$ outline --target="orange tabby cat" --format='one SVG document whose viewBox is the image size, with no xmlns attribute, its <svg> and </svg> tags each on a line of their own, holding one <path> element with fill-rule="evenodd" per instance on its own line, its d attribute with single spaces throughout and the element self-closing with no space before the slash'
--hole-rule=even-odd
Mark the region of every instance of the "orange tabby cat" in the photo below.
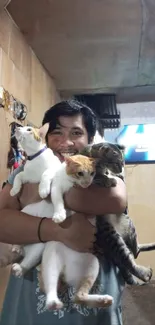
<svg viewBox="0 0 155 325">
<path fill-rule="evenodd" d="M 60 168 L 56 173 L 54 177 L 52 182 L 51 195 L 54 211 L 53 220 L 58 223 L 63 222 L 66 218 L 66 211 L 64 207 L 64 203 L 63 198 L 64 193 L 68 191 L 69 189 L 75 185 L 82 186 L 80 187 L 85 188 L 89 187 L 93 180 L 95 175 L 95 160 L 92 158 L 81 155 L 74 155 L 76 156 L 65 157 L 65 162 L 63 163 L 62 164 Z"/>
<path fill-rule="evenodd" d="M 58 297 L 57 292 L 58 283 L 60 275 L 63 275 L 66 283 L 76 289 L 74 300 L 75 303 L 85 304 L 92 307 L 107 307 L 112 304 L 113 299 L 110 295 L 89 294 L 89 293 L 99 273 L 99 262 L 96 256 L 90 253 L 83 253 L 77 252 L 64 245 L 63 243 L 51 241 L 45 244 L 42 260 L 42 276 L 43 284 L 46 296 L 46 305 L 48 309 L 59 309 L 63 307 L 63 304 Z M 66 217 L 66 213 L 63 200 L 63 194 L 76 184 L 84 188 L 89 187 L 93 180 L 95 175 L 95 163 L 94 159 L 79 155 L 70 157 L 66 157 L 64 162 L 53 178 L 51 192 L 52 200 L 54 211 L 53 220 L 56 222 L 62 222 Z"/>
</svg>

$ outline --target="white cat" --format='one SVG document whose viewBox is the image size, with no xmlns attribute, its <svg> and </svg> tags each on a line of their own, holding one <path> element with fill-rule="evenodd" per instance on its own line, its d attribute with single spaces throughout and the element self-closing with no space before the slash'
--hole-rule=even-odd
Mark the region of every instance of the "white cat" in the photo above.
<svg viewBox="0 0 155 325">
<path fill-rule="evenodd" d="M 93 307 L 106 307 L 112 304 L 113 298 L 108 295 L 90 295 L 89 292 L 93 285 L 97 277 L 99 270 L 99 263 L 97 258 L 91 253 L 81 253 L 74 251 L 63 244 L 55 241 L 44 244 L 45 243 L 40 243 L 24 246 L 25 256 L 20 264 L 17 263 L 13 264 L 12 269 L 16 276 L 21 276 L 27 271 L 38 264 L 43 253 L 42 264 L 42 273 L 46 296 L 46 304 L 47 308 L 54 308 L 58 309 L 62 307 L 62 303 L 57 296 L 57 285 L 59 277 L 63 273 L 66 281 L 69 285 L 73 285 L 77 290 L 74 301 L 77 303 L 84 303 Z M 45 173 L 41 167 L 42 175 L 42 179 L 40 184 L 39 191 L 41 197 L 46 197 L 49 191 L 52 179 L 53 178 L 51 193 L 54 204 L 54 212 L 53 209 L 53 205 L 45 200 L 26 206 L 22 211 L 28 214 L 40 217 L 54 217 L 55 220 L 60 222 L 66 218 L 66 213 L 64 209 L 63 194 L 76 184 L 81 186 L 84 188 L 90 185 L 94 176 L 94 164 L 91 158 L 84 157 L 80 159 L 80 165 L 77 157 L 75 162 L 75 157 L 66 158 L 66 162 L 61 165 L 59 162 L 55 167 L 59 169 L 59 172 L 56 172 L 51 161 L 52 168 L 46 169 Z M 31 128 L 27 128 L 27 137 L 22 134 L 19 138 L 22 143 L 23 148 L 32 159 L 27 165 L 28 176 L 24 178 L 23 174 L 17 178 L 15 185 L 13 194 L 18 192 L 24 182 L 39 182 L 38 171 L 35 178 L 33 173 L 35 169 L 38 169 L 38 166 L 43 167 L 39 163 L 35 164 L 35 160 L 37 161 L 40 156 L 45 153 L 47 149 L 42 152 L 36 158 L 36 153 L 43 149 L 32 145 L 34 137 L 34 133 Z M 24 143 L 28 144 L 26 140 L 29 132 L 32 133 L 32 137 L 28 140 L 29 146 L 24 147 Z M 31 152 L 27 152 L 30 146 Z M 33 166 L 29 164 L 33 161 Z M 35 149 L 35 153 L 31 148 Z M 51 153 L 53 152 L 49 149 Z"/>
<path fill-rule="evenodd" d="M 27 182 L 36 183 L 40 182 L 39 187 L 39 192 L 42 197 L 46 197 L 50 192 L 51 181 L 55 173 L 59 168 L 61 164 L 58 158 L 53 154 L 52 150 L 46 147 L 43 141 L 49 126 L 49 124 L 46 124 L 38 130 L 31 127 L 20 127 L 16 129 L 16 138 L 20 143 L 23 149 L 27 155 L 27 159 L 23 171 L 16 175 L 10 194 L 13 196 L 17 194 L 21 190 L 22 184 Z M 40 261 L 44 247 L 44 243 L 33 244 L 24 246 L 24 258 L 20 264 L 16 263 L 12 264 L 12 271 L 16 276 L 20 276 L 28 270 L 34 266 Z M 43 200 L 44 201 L 26 206 L 22 211 L 28 214 L 40 217 L 45 217 L 52 218 L 53 212 L 53 208 L 52 204 Z M 16 251 L 20 250 L 18 245 L 13 245 L 12 251 Z M 48 173 L 48 177 L 46 176 Z M 44 176 L 42 180 L 43 174 Z"/>
<path fill-rule="evenodd" d="M 68 192 L 74 185 L 78 185 L 83 188 L 86 188 L 90 186 L 92 182 L 95 175 L 95 160 L 91 158 L 86 157 L 82 155 L 76 155 L 69 157 L 65 157 L 65 162 L 62 163 L 60 168 L 59 169 L 55 174 L 52 181 L 51 190 L 51 198 L 53 205 L 54 213 L 52 218 L 54 222 L 59 223 L 63 222 L 66 218 L 66 210 L 65 210 L 63 197 L 64 193 Z"/>
<path fill-rule="evenodd" d="M 47 123 L 39 129 L 36 129 L 32 127 L 27 126 L 23 127 L 18 127 L 16 130 L 15 136 L 20 143 L 23 149 L 27 155 L 27 159 L 23 171 L 17 174 L 14 180 L 13 186 L 10 192 L 10 196 L 14 196 L 19 193 L 23 184 L 28 182 L 33 183 L 40 183 L 39 188 L 39 192 L 41 195 L 41 197 L 46 197 L 50 193 L 50 189 L 51 181 L 56 171 L 61 165 L 59 159 L 54 155 L 52 150 L 48 148 L 43 141 L 44 138 L 48 130 L 49 124 Z M 48 177 L 46 177 L 46 173 L 48 170 Z M 43 175 L 43 181 L 41 180 Z"/>
<path fill-rule="evenodd" d="M 35 244 L 24 245 L 23 247 L 24 253 L 24 257 L 22 261 L 20 263 L 16 263 L 12 264 L 12 272 L 15 276 L 20 277 L 22 276 L 28 271 L 32 268 L 38 265 L 39 262 L 41 261 L 42 255 L 45 245 L 44 243 L 37 243 Z M 20 211 L 30 215 L 35 216 L 42 218 L 44 217 L 51 218 L 52 218 L 53 212 L 53 207 L 52 203 L 45 200 L 42 200 L 42 201 L 35 203 L 29 205 Z M 14 251 L 18 251 L 19 247 L 15 245 L 13 245 L 13 249 Z"/>
<path fill-rule="evenodd" d="M 58 309 L 62 308 L 63 304 L 58 297 L 57 289 L 59 278 L 63 273 L 63 275 L 67 284 L 76 288 L 76 294 L 73 300 L 77 303 L 83 303 L 92 307 L 107 307 L 111 305 L 113 301 L 112 297 L 108 295 L 89 294 L 89 292 L 97 278 L 99 271 L 99 261 L 92 253 L 82 253 L 74 251 L 63 244 L 63 243 L 53 241 L 46 243 L 42 259 L 41 267 L 43 284 L 46 295 L 46 305 L 48 309 Z M 84 188 L 88 187 L 92 183 L 95 173 L 94 160 L 90 158 L 79 155 L 68 157 L 61 167 L 56 173 L 53 179 L 51 189 L 52 199 L 54 210 L 53 220 L 57 222 L 62 222 L 66 217 L 66 212 L 64 208 L 63 194 L 75 185 L 75 184 Z"/>
</svg>

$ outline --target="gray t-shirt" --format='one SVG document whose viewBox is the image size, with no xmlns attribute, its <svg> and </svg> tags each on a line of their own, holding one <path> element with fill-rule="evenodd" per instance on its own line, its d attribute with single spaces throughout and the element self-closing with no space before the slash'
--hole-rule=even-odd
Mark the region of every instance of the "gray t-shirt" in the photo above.
<svg viewBox="0 0 155 325">
<path fill-rule="evenodd" d="M 7 290 L 1 315 L 0 325 L 76 325 L 122 325 L 121 304 L 121 297 L 124 286 L 124 282 L 118 269 L 108 261 L 102 257 L 100 259 L 100 271 L 96 282 L 92 290 L 93 293 L 108 294 L 114 297 L 114 302 L 112 306 L 104 309 L 100 308 L 92 308 L 71 303 L 72 298 L 74 295 L 74 288 L 68 288 L 64 285 L 60 287 L 59 297 L 64 302 L 64 308 L 58 311 L 47 311 L 45 307 L 45 295 L 41 292 L 39 287 L 38 272 L 36 269 L 31 270 L 28 274 L 20 279 L 16 278 L 11 274 Z M 22 166 L 10 176 L 8 180 L 10 184 L 13 184 L 13 179 L 18 172 L 22 170 Z"/>
</svg>

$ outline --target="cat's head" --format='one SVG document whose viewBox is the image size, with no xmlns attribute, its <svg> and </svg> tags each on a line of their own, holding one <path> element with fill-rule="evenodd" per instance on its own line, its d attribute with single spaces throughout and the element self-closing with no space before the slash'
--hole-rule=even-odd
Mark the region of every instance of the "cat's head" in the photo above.
<svg viewBox="0 0 155 325">
<path fill-rule="evenodd" d="M 41 144 L 45 142 L 45 137 L 49 127 L 49 125 L 48 123 L 44 125 L 39 129 L 30 126 L 18 127 L 16 128 L 15 135 L 18 142 L 20 142 L 20 143 L 22 147 L 25 152 L 28 150 L 26 149 L 37 149 L 40 145 Z"/>
<path fill-rule="evenodd" d="M 117 173 L 121 173 L 123 168 L 124 168 L 124 155 L 125 147 L 122 145 L 105 142 L 106 143 L 100 143 L 92 146 L 91 152 L 93 157 L 97 157 L 101 159 L 102 163 L 106 165 L 111 171 L 117 174 Z"/>
<path fill-rule="evenodd" d="M 72 177 L 72 178 L 75 183 L 83 188 L 85 188 L 89 187 L 92 183 L 95 176 L 96 166 L 96 161 L 92 158 L 87 157 L 82 155 L 77 155 L 73 156 L 65 157 L 66 167 L 66 171 L 68 175 Z"/>
</svg>

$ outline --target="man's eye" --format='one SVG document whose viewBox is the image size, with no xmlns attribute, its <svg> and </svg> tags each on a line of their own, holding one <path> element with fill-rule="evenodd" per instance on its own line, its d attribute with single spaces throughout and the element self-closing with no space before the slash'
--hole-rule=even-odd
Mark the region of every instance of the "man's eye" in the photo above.
<svg viewBox="0 0 155 325">
<path fill-rule="evenodd" d="M 74 136 L 78 136 L 82 135 L 82 132 L 81 131 L 75 131 L 72 133 Z"/>
<path fill-rule="evenodd" d="M 53 135 L 62 135 L 62 132 L 57 130 L 58 131 L 54 131 L 50 133 Z"/>
</svg>

